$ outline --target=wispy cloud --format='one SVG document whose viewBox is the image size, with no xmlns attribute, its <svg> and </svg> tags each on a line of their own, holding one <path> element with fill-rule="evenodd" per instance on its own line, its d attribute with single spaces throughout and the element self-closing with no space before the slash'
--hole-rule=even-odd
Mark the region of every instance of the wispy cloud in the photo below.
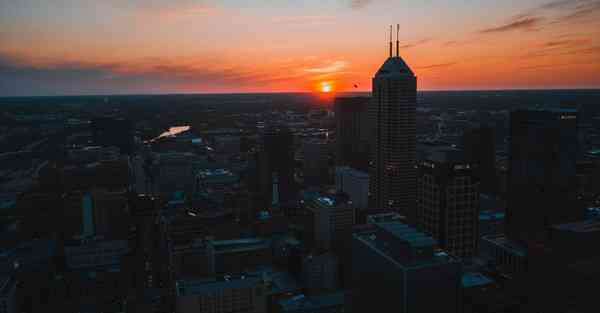
<svg viewBox="0 0 600 313">
<path fill-rule="evenodd" d="M 317 24 L 331 22 L 335 21 L 335 18 L 333 16 L 317 15 L 300 15 L 298 16 L 280 16 L 272 18 L 271 21 L 276 24 Z"/>
<path fill-rule="evenodd" d="M 440 68 L 444 68 L 448 67 L 453 66 L 459 63 L 460 62 L 449 62 L 445 63 L 433 64 L 421 66 L 417 66 L 416 69 L 431 69 Z"/>
<path fill-rule="evenodd" d="M 322 74 L 339 72 L 343 70 L 347 67 L 347 62 L 345 61 L 338 60 L 326 65 L 308 68 L 304 69 L 305 72 Z"/>
<path fill-rule="evenodd" d="M 404 49 L 408 49 L 413 48 L 417 46 L 423 45 L 432 41 L 432 38 L 425 38 L 423 39 L 405 44 L 404 45 L 400 45 L 400 48 Z"/>
<path fill-rule="evenodd" d="M 593 21 L 593 15 L 600 12 L 600 0 L 559 0 L 547 3 L 539 7 L 538 11 L 553 13 L 559 16 L 555 16 L 551 23 L 567 23 L 572 22 Z"/>
<path fill-rule="evenodd" d="M 579 39 L 571 39 L 555 40 L 546 42 L 542 45 L 545 47 L 579 47 L 586 46 L 590 44 L 591 44 L 591 39 L 587 38 L 583 38 Z"/>
<path fill-rule="evenodd" d="M 349 6 L 353 9 L 359 9 L 363 8 L 367 6 L 373 2 L 373 0 L 349 0 Z M 344 1 L 348 1 L 348 0 L 344 0 Z"/>
<path fill-rule="evenodd" d="M 544 18 L 536 16 L 521 16 L 517 18 L 502 25 L 483 29 L 479 31 L 479 33 L 486 34 L 492 33 L 496 33 L 509 32 L 519 30 L 531 31 L 536 29 L 544 19 Z"/>
<path fill-rule="evenodd" d="M 198 92 L 230 88 L 241 88 L 258 84 L 274 83 L 294 79 L 302 75 L 291 70 L 283 72 L 291 74 L 273 75 L 270 71 L 235 65 L 227 65 L 224 61 L 206 60 L 169 61 L 165 60 L 140 60 L 136 62 L 126 63 L 113 62 L 113 63 L 69 61 L 47 61 L 39 62 L 20 55 L 12 55 L 0 52 L 0 96 L 23 95 L 87 94 L 98 94 L 111 93 L 115 91 L 130 93 L 134 92 L 194 91 Z"/>
</svg>

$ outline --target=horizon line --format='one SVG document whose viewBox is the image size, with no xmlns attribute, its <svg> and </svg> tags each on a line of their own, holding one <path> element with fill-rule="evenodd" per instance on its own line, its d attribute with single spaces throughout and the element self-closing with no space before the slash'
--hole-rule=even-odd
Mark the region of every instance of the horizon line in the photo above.
<svg viewBox="0 0 600 313">
<path fill-rule="evenodd" d="M 282 94 L 307 94 L 324 96 L 325 95 L 334 97 L 339 94 L 366 93 L 372 93 L 372 91 L 358 90 L 356 91 L 344 91 L 327 93 L 310 91 L 284 91 L 228 92 L 177 92 L 173 93 L 169 92 L 128 93 L 86 94 L 71 94 L 67 93 L 63 94 L 47 95 L 24 95 L 0 96 L 0 99 L 19 98 L 42 98 L 65 97 L 113 97 L 136 96 L 183 96 L 196 95 L 200 96 L 221 95 L 259 95 Z M 551 88 L 515 88 L 467 89 L 427 89 L 417 90 L 417 93 L 424 92 L 498 92 L 521 91 L 600 91 L 600 85 L 599 87 Z"/>
</svg>

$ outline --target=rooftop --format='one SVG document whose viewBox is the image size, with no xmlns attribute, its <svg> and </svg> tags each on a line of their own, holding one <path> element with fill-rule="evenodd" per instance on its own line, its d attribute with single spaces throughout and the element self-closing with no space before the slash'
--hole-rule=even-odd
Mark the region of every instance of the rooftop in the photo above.
<svg viewBox="0 0 600 313">
<path fill-rule="evenodd" d="M 583 233 L 600 232 L 600 221 L 596 220 L 589 220 L 587 221 L 577 222 L 557 225 L 553 227 L 558 230 L 567 231 L 577 233 Z"/>
<path fill-rule="evenodd" d="M 270 240 L 266 239 L 258 238 L 245 238 L 243 239 L 228 240 L 212 241 L 211 243 L 214 248 L 216 253 L 232 253 L 250 251 L 257 250 L 266 249 L 270 248 L 271 244 Z"/>
<path fill-rule="evenodd" d="M 481 238 L 485 241 L 487 241 L 509 252 L 516 254 L 517 256 L 524 257 L 526 256 L 526 250 L 525 248 L 510 240 L 503 235 L 493 235 L 489 236 L 485 236 Z"/>
<path fill-rule="evenodd" d="M 437 241 L 431 237 L 423 233 L 419 232 L 414 228 L 402 223 L 396 222 L 384 222 L 382 223 L 375 223 L 376 227 L 381 229 L 390 234 L 397 239 L 408 244 L 412 247 L 428 247 L 436 245 Z"/>
<path fill-rule="evenodd" d="M 279 304 L 281 307 L 283 312 L 289 311 L 308 310 L 317 310 L 330 307 L 340 306 L 344 305 L 344 300 L 345 296 L 343 292 L 337 292 L 332 294 L 309 297 L 302 294 L 293 297 L 288 299 L 280 300 Z"/>
<path fill-rule="evenodd" d="M 387 78 L 407 76 L 410 77 L 414 77 L 414 73 L 406 63 L 401 57 L 389 57 L 380 68 L 376 73 L 375 77 L 383 77 Z"/>
<path fill-rule="evenodd" d="M 487 285 L 494 283 L 492 279 L 478 272 L 467 272 L 463 274 L 462 279 L 462 286 L 465 288 L 475 287 Z"/>
</svg>

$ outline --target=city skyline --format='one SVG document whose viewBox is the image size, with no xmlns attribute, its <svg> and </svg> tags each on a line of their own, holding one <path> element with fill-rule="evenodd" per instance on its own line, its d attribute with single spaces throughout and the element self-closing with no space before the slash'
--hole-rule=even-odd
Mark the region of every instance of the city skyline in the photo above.
<svg viewBox="0 0 600 313">
<path fill-rule="evenodd" d="M 547 0 L 468 3 L 461 1 L 438 0 L 427 3 L 414 3 L 406 1 L 358 0 L 305 1 L 296 5 L 264 0 L 241 5 L 231 1 L 199 1 L 187 0 L 165 1 L 81 1 L 61 0 L 50 3 L 28 0 L 12 3 L 0 1 L 0 96 L 22 96 L 88 94 L 276 92 L 335 92 L 371 90 L 371 78 L 387 54 L 387 25 L 400 22 L 400 51 L 419 79 L 420 90 L 558 89 L 600 88 L 600 0 L 557 1 Z"/>
</svg>

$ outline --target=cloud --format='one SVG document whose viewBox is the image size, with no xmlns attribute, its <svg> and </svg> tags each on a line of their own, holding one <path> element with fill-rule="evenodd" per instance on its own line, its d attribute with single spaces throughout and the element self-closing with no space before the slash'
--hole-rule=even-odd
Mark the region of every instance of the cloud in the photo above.
<svg viewBox="0 0 600 313">
<path fill-rule="evenodd" d="M 222 60 L 196 60 L 172 62 L 165 60 L 142 60 L 132 63 L 99 63 L 68 61 L 39 62 L 19 55 L 12 55 L 0 52 L 0 96 L 41 95 L 82 94 L 107 94 L 117 92 L 126 93 L 180 92 L 184 91 L 205 92 L 210 91 L 242 88 L 259 84 L 265 84 L 286 81 L 300 76 L 300 74 L 290 71 L 283 75 L 273 75 L 272 72 L 234 65 L 228 65 Z"/>
<path fill-rule="evenodd" d="M 534 16 L 523 16 L 523 15 L 505 24 L 499 26 L 483 29 L 479 31 L 479 33 L 486 34 L 493 33 L 497 33 L 508 32 L 518 30 L 526 30 L 528 31 L 536 29 L 544 19 L 545 18 Z"/>
<path fill-rule="evenodd" d="M 559 16 L 554 19 L 551 23 L 562 23 L 586 21 L 586 18 L 590 17 L 596 13 L 600 12 L 600 0 L 559 0 L 544 4 L 537 9 L 540 11 L 545 11 L 551 13 L 557 13 Z M 595 17 L 595 19 L 589 19 L 593 21 L 599 17 Z"/>
<path fill-rule="evenodd" d="M 550 41 L 543 44 L 544 47 L 577 47 L 586 46 L 590 44 L 591 44 L 591 39 L 587 38 L 583 38 L 581 39 L 567 39 Z"/>
<path fill-rule="evenodd" d="M 329 64 L 321 66 L 308 68 L 304 69 L 305 72 L 312 73 L 324 74 L 331 73 L 339 72 L 341 71 L 347 67 L 347 63 L 348 62 L 339 60 L 340 61 L 335 61 Z"/>
<path fill-rule="evenodd" d="M 335 21 L 335 18 L 332 16 L 310 15 L 301 15 L 299 16 L 282 16 L 274 17 L 271 21 L 276 24 L 317 24 L 331 22 Z"/>
<path fill-rule="evenodd" d="M 366 7 L 374 1 L 372 0 L 350 0 L 349 3 L 350 8 L 355 9 L 361 9 L 365 7 Z"/>
<path fill-rule="evenodd" d="M 426 38 L 417 41 L 405 44 L 400 46 L 401 49 L 408 49 L 413 48 L 417 46 L 425 44 L 433 40 L 431 39 L 433 38 Z"/>
<path fill-rule="evenodd" d="M 417 66 L 416 69 L 426 69 L 443 68 L 453 66 L 459 63 L 460 62 L 448 62 L 446 63 L 434 64 L 422 66 Z"/>
<path fill-rule="evenodd" d="M 584 60 L 584 61 L 565 63 L 556 63 L 542 64 L 523 66 L 518 69 L 523 70 L 534 70 L 547 69 L 562 68 L 567 67 L 580 66 L 593 65 L 598 64 L 598 60 Z"/>
</svg>

